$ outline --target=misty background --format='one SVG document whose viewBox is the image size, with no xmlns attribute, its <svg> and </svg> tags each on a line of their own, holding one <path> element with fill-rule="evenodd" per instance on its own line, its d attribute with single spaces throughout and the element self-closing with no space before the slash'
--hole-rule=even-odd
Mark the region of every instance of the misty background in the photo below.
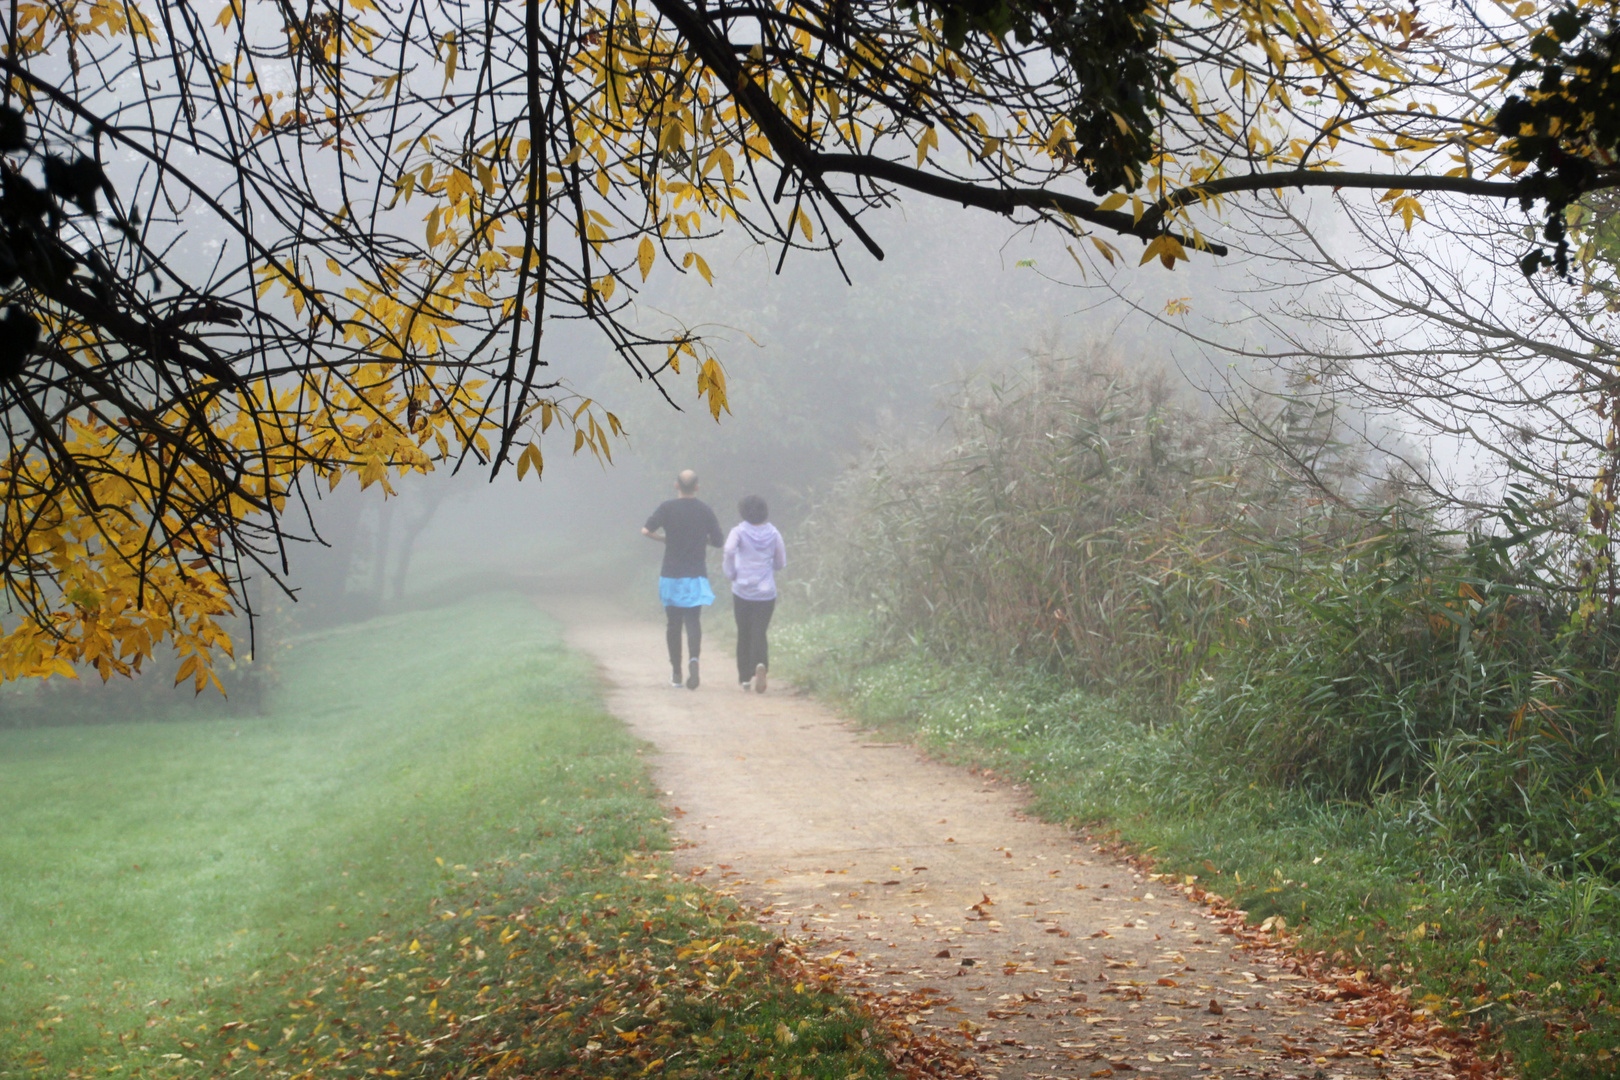
<svg viewBox="0 0 1620 1080">
<path fill-rule="evenodd" d="M 708 250 L 715 283 L 659 265 L 637 298 L 647 324 L 685 324 L 708 339 L 724 366 L 731 411 L 715 423 L 696 393 L 693 369 L 666 381 L 670 401 L 616 358 L 589 325 L 554 321 L 547 329 L 551 374 L 616 413 L 627 431 L 609 462 L 571 452 L 564 436 L 543 442 L 544 477 L 519 481 L 510 467 L 494 479 L 476 462 L 391 480 L 398 494 L 385 499 L 381 484 L 363 492 L 352 476 L 334 490 L 311 484 L 314 532 L 289 513 L 286 582 L 296 601 L 268 580 L 249 583 L 255 623 L 236 625 L 237 657 L 221 665 L 232 710 L 255 711 L 273 679 L 274 654 L 298 637 L 396 610 L 428 608 L 474 592 L 522 586 L 644 603 L 657 616 L 655 587 L 660 551 L 638 534 L 645 517 L 672 492 L 674 473 L 691 467 L 701 475 L 701 496 L 729 529 L 743 494 L 761 494 L 788 542 L 790 595 L 798 528 L 826 492 L 873 447 L 929 438 L 967 382 L 1014 382 L 1032 355 L 1104 354 L 1128 367 L 1164 367 L 1198 393 L 1220 392 L 1233 379 L 1234 359 L 1183 333 L 1189 326 L 1216 327 L 1223 340 L 1265 351 L 1273 331 L 1253 318 L 1250 266 L 1259 255 L 1199 256 L 1173 270 L 1135 265 L 1139 245 L 1125 245 L 1117 268 L 1052 231 L 1020 227 L 993 215 L 921 200 L 872 220 L 885 260 L 845 245 L 846 281 L 831 256 L 793 251 L 778 274 L 779 250 L 719 239 Z M 86 721 L 147 704 L 173 706 L 171 663 L 163 657 L 136 680 L 29 681 L 0 688 L 0 707 L 15 722 L 60 722 L 81 710 Z"/>
<path fill-rule="evenodd" d="M 518 481 L 510 469 L 493 481 L 470 462 L 454 480 L 443 474 L 407 478 L 386 506 L 374 493 L 339 490 L 320 511 L 324 538 L 334 543 L 333 525 L 353 514 L 362 549 L 345 578 L 345 592 L 369 592 L 391 602 L 473 572 L 535 574 L 585 585 L 616 581 L 625 569 L 656 578 L 658 554 L 638 532 L 643 519 L 672 492 L 673 475 L 683 467 L 698 470 L 702 496 L 729 528 L 739 497 L 759 493 L 789 538 L 823 492 L 874 443 L 924 436 L 942 422 L 946 404 L 965 380 L 1008 377 L 1032 354 L 1103 347 L 1126 363 L 1181 364 L 1195 383 L 1208 384 L 1212 361 L 1174 330 L 1142 316 L 1180 297 L 1202 318 L 1240 317 L 1232 265 L 1206 258 L 1168 273 L 1158 266 L 1122 269 L 1111 283 L 1142 309 L 1123 302 L 1089 268 L 1085 278 L 1060 237 L 1016 228 L 990 215 L 927 203 L 894 212 L 878 228 L 886 259 L 845 250 L 848 284 L 831 258 L 792 252 L 780 276 L 774 272 L 779 251 L 743 245 L 711 260 L 716 283 L 655 270 L 639 300 L 647 319 L 682 320 L 712 342 L 725 368 L 731 411 L 716 424 L 696 397 L 690 372 L 669 381 L 673 406 L 635 376 L 583 328 L 565 325 L 549 330 L 554 372 L 619 415 L 629 432 L 610 464 L 569 452 L 561 439 L 546 445 L 544 481 Z M 297 550 L 293 580 L 319 605 L 337 588 L 328 551 Z M 388 534 L 388 555 L 377 559 L 379 527 Z M 407 549 L 409 571 L 394 577 Z"/>
</svg>

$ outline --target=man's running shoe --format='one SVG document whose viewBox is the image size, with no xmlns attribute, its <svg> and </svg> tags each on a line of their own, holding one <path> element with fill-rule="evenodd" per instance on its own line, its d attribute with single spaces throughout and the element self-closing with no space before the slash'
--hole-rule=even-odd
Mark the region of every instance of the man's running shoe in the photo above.
<svg viewBox="0 0 1620 1080">
<path fill-rule="evenodd" d="M 767 669 L 765 664 L 761 663 L 756 665 L 755 671 L 752 683 L 753 690 L 757 693 L 765 694 L 767 687 Z"/>
<path fill-rule="evenodd" d="M 678 666 L 673 666 L 671 678 L 669 685 L 673 688 L 682 688 L 684 685 L 681 676 L 680 670 Z"/>
<path fill-rule="evenodd" d="M 694 657 L 689 660 L 688 667 L 688 674 L 685 683 L 686 688 L 690 690 L 696 690 L 700 684 L 699 671 L 699 663 L 698 659 Z"/>
</svg>

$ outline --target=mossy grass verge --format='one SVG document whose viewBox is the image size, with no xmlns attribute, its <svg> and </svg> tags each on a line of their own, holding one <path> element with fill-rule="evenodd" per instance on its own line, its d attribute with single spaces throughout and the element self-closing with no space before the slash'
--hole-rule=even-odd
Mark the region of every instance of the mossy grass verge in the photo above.
<svg viewBox="0 0 1620 1080">
<path fill-rule="evenodd" d="M 1489 1047 L 1505 1053 L 1512 1071 L 1529 1078 L 1594 1079 L 1619 1073 L 1620 912 L 1602 883 L 1568 878 L 1520 859 L 1484 858 L 1421 821 L 1421 801 L 1396 794 L 1365 801 L 1337 801 L 1256 779 L 1241 763 L 1223 759 L 1184 726 L 1154 721 L 1163 711 L 1118 695 L 1097 695 L 1033 669 L 939 661 L 915 643 L 896 642 L 859 616 L 823 615 L 776 630 L 775 670 L 890 735 L 908 737 L 942 758 L 1004 773 L 1030 783 L 1035 811 L 1051 820 L 1082 824 L 1233 900 L 1254 921 L 1280 914 L 1304 943 L 1388 983 L 1412 987 L 1412 998 L 1440 1023 L 1486 1032 Z"/>
<path fill-rule="evenodd" d="M 762 1077 L 888 1075 L 874 1023 L 755 929 L 730 903 L 671 877 L 667 827 L 639 745 L 601 706 L 589 662 L 565 652 L 557 627 L 523 598 L 506 595 L 347 626 L 297 640 L 277 662 L 281 680 L 263 716 L 184 706 L 171 721 L 0 731 L 0 867 L 0 1077 L 460 1077 L 509 1070 L 560 1075 L 700 1075 L 742 1068 Z"/>
<path fill-rule="evenodd" d="M 606 845 L 579 852 L 565 841 L 472 868 L 457 866 L 434 903 L 435 919 L 322 949 L 304 965 L 283 970 L 261 992 L 212 994 L 206 1031 L 175 1032 L 175 1064 L 148 1075 L 237 1075 L 288 1078 L 398 1076 L 453 1080 L 504 1075 L 704 1077 L 725 1074 L 791 1078 L 889 1076 L 879 1031 L 867 1015 L 837 994 L 831 976 L 816 972 L 760 933 L 734 904 L 673 878 L 662 855 Z"/>
</svg>

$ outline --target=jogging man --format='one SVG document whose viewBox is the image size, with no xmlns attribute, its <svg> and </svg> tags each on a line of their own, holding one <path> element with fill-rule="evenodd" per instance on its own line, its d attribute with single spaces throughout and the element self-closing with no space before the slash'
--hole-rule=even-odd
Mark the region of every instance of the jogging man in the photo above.
<svg viewBox="0 0 1620 1080">
<path fill-rule="evenodd" d="M 684 687 L 694 690 L 699 686 L 699 660 L 702 634 L 701 623 L 702 608 L 715 602 L 706 567 L 706 546 L 721 547 L 725 541 L 713 509 L 697 498 L 698 476 L 692 469 L 682 471 L 675 480 L 677 497 L 660 504 L 641 529 L 642 535 L 665 544 L 659 587 L 660 600 L 665 609 L 667 621 L 666 636 L 671 667 L 671 687 L 683 686 L 681 675 L 681 631 L 684 624 L 690 653 Z"/>
</svg>

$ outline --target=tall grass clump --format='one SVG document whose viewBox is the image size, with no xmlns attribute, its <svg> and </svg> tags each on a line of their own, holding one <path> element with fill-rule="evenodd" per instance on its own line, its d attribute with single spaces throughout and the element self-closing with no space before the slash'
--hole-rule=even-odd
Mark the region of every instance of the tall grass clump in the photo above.
<svg viewBox="0 0 1620 1080">
<path fill-rule="evenodd" d="M 961 392 L 943 443 L 878 450 L 822 510 L 819 575 L 828 593 L 874 609 L 884 627 L 946 655 L 1039 665 L 1072 673 L 1088 682 L 1172 702 L 1187 675 L 1198 670 L 1226 634 L 1230 583 L 1211 567 L 1229 561 L 1228 537 L 1234 518 L 1253 515 L 1252 528 L 1261 535 L 1291 531 L 1298 515 L 1278 498 L 1254 508 L 1241 505 L 1247 492 L 1273 486 L 1265 464 L 1219 420 L 1187 407 L 1166 375 L 1132 376 L 1114 364 L 1047 358 L 1021 378 Z"/>
<path fill-rule="evenodd" d="M 1045 357 L 1017 377 L 961 390 L 943 432 L 933 442 L 877 449 L 823 506 L 816 522 L 814 591 L 823 604 L 866 611 L 880 648 L 921 650 L 937 661 L 1007 671 L 1033 669 L 1096 694 L 1118 697 L 1142 723 L 1173 728 L 1186 784 L 1211 790 L 1260 783 L 1328 800 L 1397 801 L 1414 836 L 1430 838 L 1475 868 L 1513 863 L 1530 871 L 1620 881 L 1620 678 L 1613 669 L 1620 637 L 1573 589 L 1558 587 L 1522 543 L 1488 533 L 1445 530 L 1393 480 L 1368 483 L 1369 462 L 1350 460 L 1337 442 L 1332 413 L 1287 411 L 1241 426 L 1179 389 L 1171 377 L 1098 358 Z"/>
</svg>

